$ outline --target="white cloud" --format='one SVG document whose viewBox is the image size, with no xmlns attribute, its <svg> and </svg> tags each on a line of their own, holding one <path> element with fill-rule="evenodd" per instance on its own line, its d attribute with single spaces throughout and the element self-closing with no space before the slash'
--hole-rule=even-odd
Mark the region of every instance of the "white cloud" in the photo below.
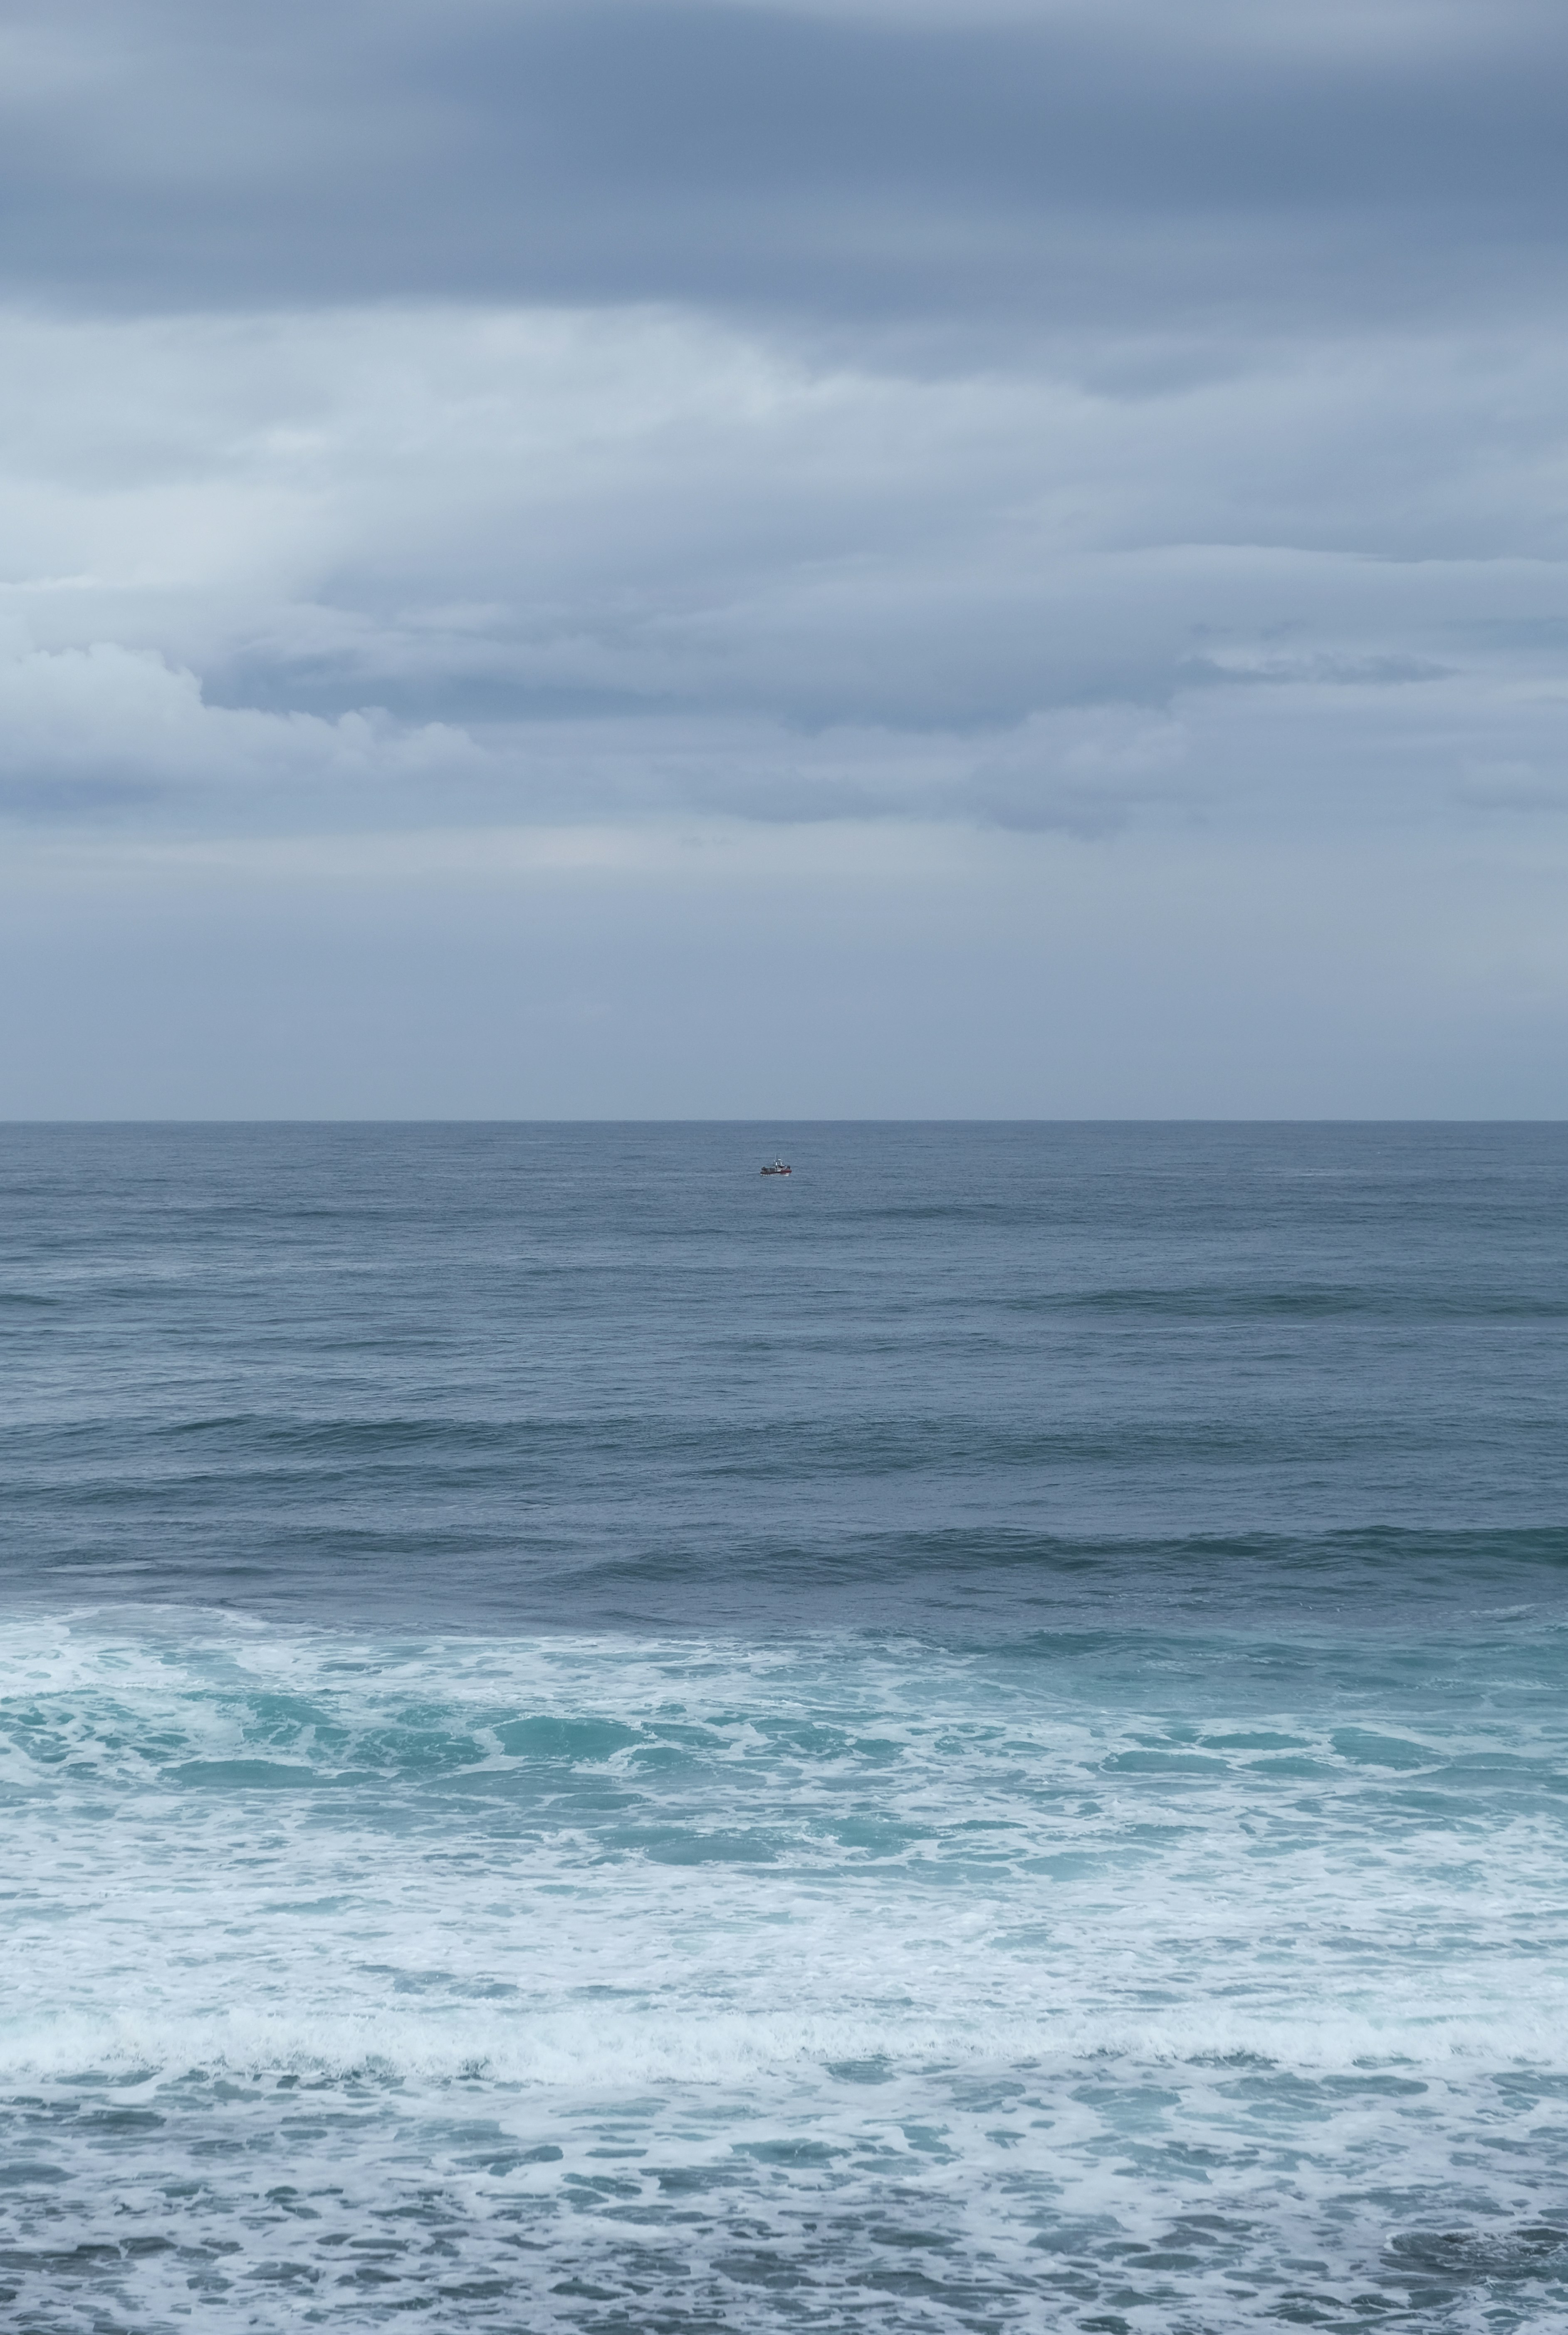
<svg viewBox="0 0 1568 2335">
<path fill-rule="evenodd" d="M 21 814 L 32 821 L 115 815 L 128 804 L 160 800 L 182 824 L 220 828 L 261 811 L 311 826 L 328 815 L 386 817 L 399 784 L 449 781 L 483 762 L 471 740 L 447 724 L 406 725 L 353 711 L 331 720 L 302 713 L 281 715 L 205 704 L 196 675 L 168 664 L 158 653 L 100 642 L 82 649 L 21 648 L 0 659 L 0 810 Z"/>
</svg>

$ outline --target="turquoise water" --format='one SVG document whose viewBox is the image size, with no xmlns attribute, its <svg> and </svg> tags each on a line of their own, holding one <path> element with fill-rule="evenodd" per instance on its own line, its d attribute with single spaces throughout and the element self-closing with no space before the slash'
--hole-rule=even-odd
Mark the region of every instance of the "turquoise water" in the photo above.
<svg viewBox="0 0 1568 2335">
<path fill-rule="evenodd" d="M 24 2329 L 489 2326 L 512 2330 L 1534 2328 L 1568 2327 L 1567 1130 L 1552 1128 L 696 1128 L 0 1129 L 5 1363 L 0 2293 Z"/>
</svg>

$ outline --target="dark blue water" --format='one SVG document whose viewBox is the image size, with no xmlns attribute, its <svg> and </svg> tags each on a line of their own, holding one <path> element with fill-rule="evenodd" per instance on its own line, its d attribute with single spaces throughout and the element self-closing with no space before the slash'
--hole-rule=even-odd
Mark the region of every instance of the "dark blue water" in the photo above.
<svg viewBox="0 0 1568 2335">
<path fill-rule="evenodd" d="M 1568 2328 L 1568 1128 L 697 1126 L 1 1129 L 6 1992 L 0 2030 L 0 2294 L 31 2329 L 432 2325 L 576 2330 Z"/>
</svg>

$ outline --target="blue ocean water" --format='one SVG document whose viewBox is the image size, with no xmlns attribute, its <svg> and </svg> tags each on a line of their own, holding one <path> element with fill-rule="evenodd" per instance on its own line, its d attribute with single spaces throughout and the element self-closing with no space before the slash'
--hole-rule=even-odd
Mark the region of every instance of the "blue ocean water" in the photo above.
<svg viewBox="0 0 1568 2335">
<path fill-rule="evenodd" d="M 0 2310 L 26 2330 L 487 2328 L 512 2330 L 1066 2330 L 1191 2335 L 1299 2326 L 1568 2329 L 1568 1133 L 1555 1127 L 710 1126 L 0 1129 L 0 1342 L 4 1342 Z"/>
</svg>

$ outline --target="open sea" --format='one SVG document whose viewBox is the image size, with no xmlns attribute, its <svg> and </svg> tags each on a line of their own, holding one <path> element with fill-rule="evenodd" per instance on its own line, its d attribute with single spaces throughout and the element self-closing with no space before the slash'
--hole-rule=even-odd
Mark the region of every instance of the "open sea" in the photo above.
<svg viewBox="0 0 1568 2335">
<path fill-rule="evenodd" d="M 1478 2335 L 1568 2329 L 1568 1132 L 1564 1126 L 698 1125 L 0 1127 L 0 2323 L 32 2335 L 494 2328 L 513 2335 L 732 2335 L 1030 2330 L 1213 2335 L 1296 2326 Z"/>
</svg>

